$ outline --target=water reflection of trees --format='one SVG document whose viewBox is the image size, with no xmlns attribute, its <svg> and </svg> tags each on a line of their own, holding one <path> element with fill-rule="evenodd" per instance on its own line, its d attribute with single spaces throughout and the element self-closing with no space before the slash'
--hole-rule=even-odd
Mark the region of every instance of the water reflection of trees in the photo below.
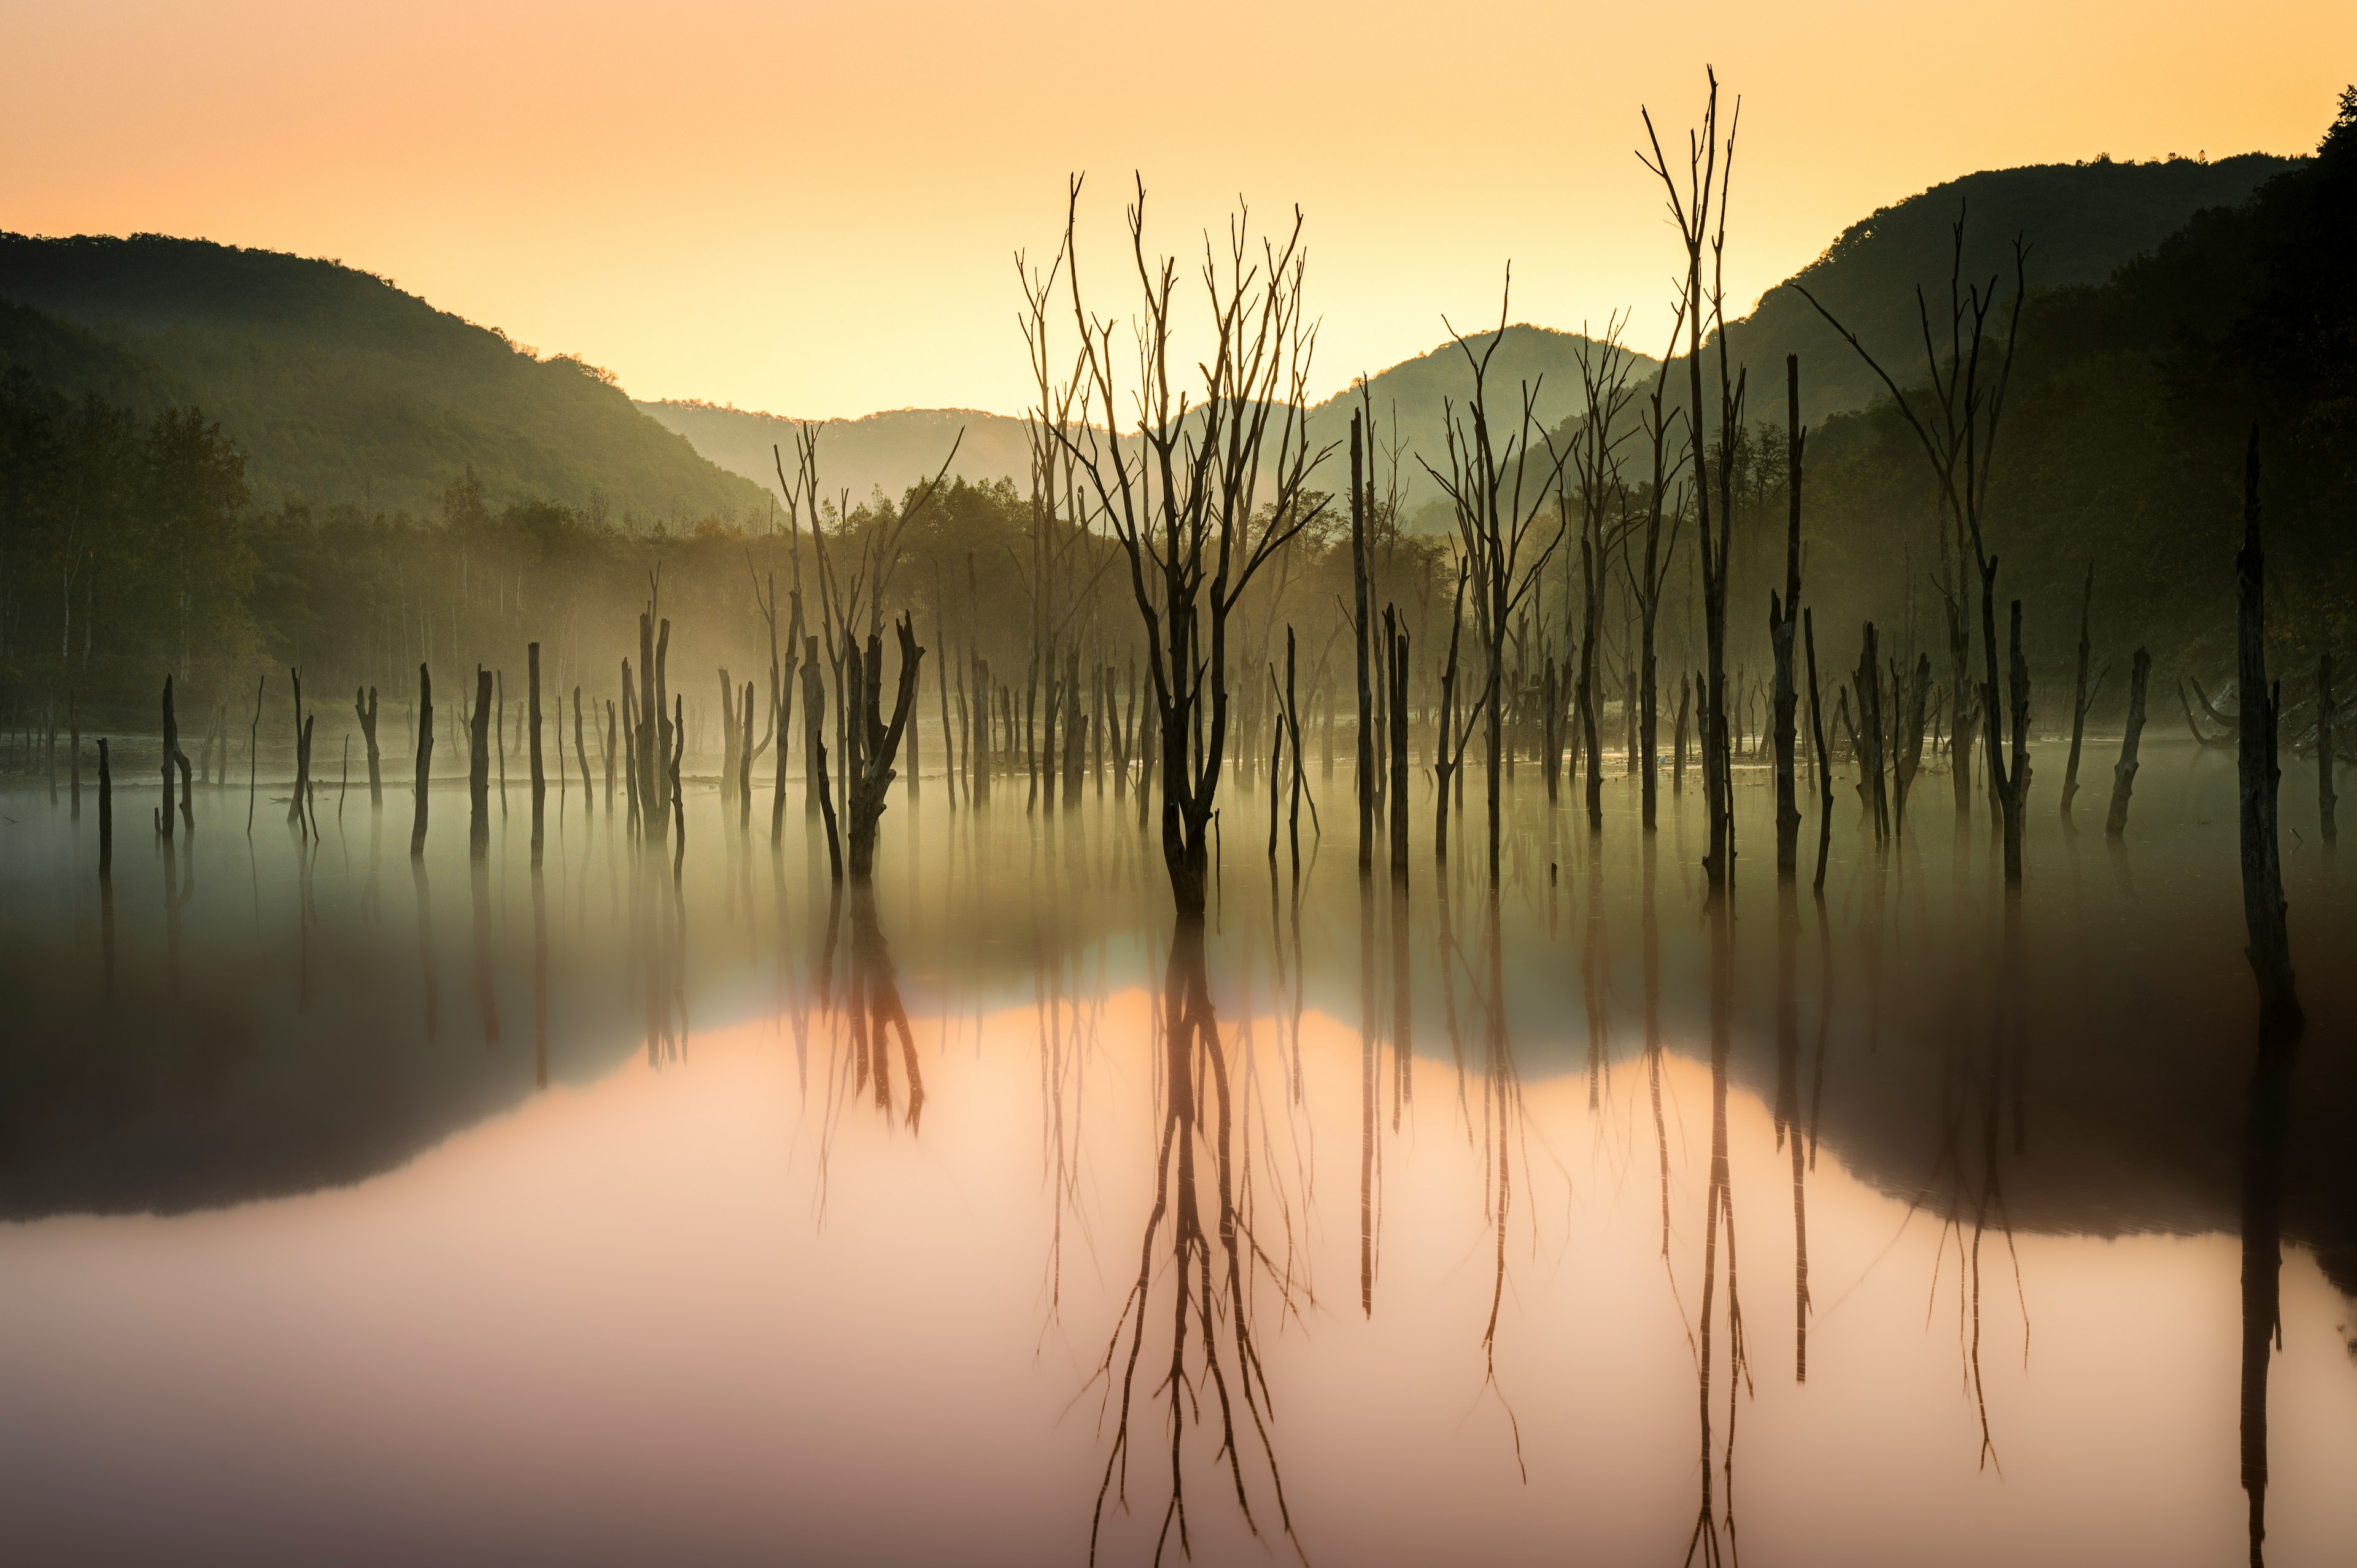
<svg viewBox="0 0 2357 1568">
<path fill-rule="evenodd" d="M 1709 1175 L 1706 1192 L 1702 1288 L 1699 1315 L 1694 1330 L 1697 1376 L 1700 1504 L 1684 1561 L 1715 1564 L 1732 1559 L 1737 1552 L 1733 1482 L 1739 1392 L 1749 1391 L 1749 1376 L 1739 1291 L 1727 1115 L 1728 1058 L 1731 1043 L 1734 983 L 1733 918 L 1727 896 L 1709 897 L 1705 909 L 1710 940 L 1709 1011 L 1712 1112 Z M 1714 1446 L 1713 1398 L 1717 1391 L 1716 1332 L 1723 1310 L 1726 1336 L 1725 1394 L 1727 1416 L 1723 1441 Z M 1721 1484 L 1714 1488 L 1714 1464 L 1717 1466 Z M 1722 1239 L 1725 1284 L 1720 1287 Z"/>
<path fill-rule="evenodd" d="M 1257 1190 L 1246 1155 L 1252 1141 L 1250 1084 L 1240 1083 L 1212 1003 L 1201 923 L 1180 918 L 1153 1024 L 1158 1121 L 1152 1203 L 1139 1247 L 1138 1262 L 1095 1375 L 1113 1411 L 1113 1436 L 1092 1518 L 1090 1561 L 1100 1550 L 1108 1501 L 1126 1511 L 1132 1441 L 1150 1322 L 1168 1323 L 1169 1338 L 1160 1377 L 1144 1391 L 1163 1402 L 1168 1459 L 1168 1496 L 1155 1536 L 1157 1563 L 1174 1538 L 1182 1552 L 1192 1552 L 1186 1508 L 1185 1444 L 1188 1429 L 1210 1417 L 1220 1434 L 1215 1460 L 1223 1465 L 1240 1511 L 1255 1536 L 1261 1531 L 1253 1492 L 1265 1487 L 1282 1535 L 1299 1552 L 1270 1429 L 1270 1394 L 1260 1350 L 1253 1284 L 1264 1278 L 1274 1290 L 1279 1315 L 1291 1316 L 1309 1302 L 1307 1287 L 1262 1244 L 1254 1216 Z"/>
<path fill-rule="evenodd" d="M 2297 1020 L 2274 1017 L 2263 1021 L 2248 1095 L 2243 1162 L 2242 1311 L 2240 1355 L 2240 1474 L 2248 1506 L 2247 1535 L 2250 1568 L 2263 1568 L 2266 1497 L 2268 1485 L 2268 1378 L 2271 1358 L 2281 1343 L 2280 1284 L 2283 1184 L 2291 1076 L 2300 1028 Z"/>
</svg>

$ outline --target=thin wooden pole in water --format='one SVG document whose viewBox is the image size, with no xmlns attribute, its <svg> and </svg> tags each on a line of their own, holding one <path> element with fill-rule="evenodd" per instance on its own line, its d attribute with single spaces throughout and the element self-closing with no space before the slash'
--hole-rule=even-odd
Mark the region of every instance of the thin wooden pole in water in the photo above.
<svg viewBox="0 0 2357 1568">
<path fill-rule="evenodd" d="M 476 696 L 469 729 L 469 857 L 479 861 L 487 854 L 490 828 L 488 810 L 492 744 L 490 728 L 495 688 L 495 675 L 479 664 Z"/>
<path fill-rule="evenodd" d="M 258 779 L 258 728 L 267 675 L 257 677 L 256 703 L 249 738 L 249 813 L 246 826 L 250 837 L 252 832 Z M 421 677 L 425 668 L 421 664 Z"/>
<path fill-rule="evenodd" d="M 527 716 L 530 729 L 528 748 L 531 780 L 532 825 L 531 835 L 531 860 L 535 866 L 541 862 L 544 851 L 545 779 L 543 747 L 543 714 L 541 700 L 540 643 L 534 641 L 528 644 Z"/>
<path fill-rule="evenodd" d="M 1408 786 L 1408 685 L 1410 638 L 1406 632 L 1396 629 L 1396 618 L 1391 606 L 1386 607 L 1385 618 L 1390 673 L 1388 687 L 1391 710 L 1389 728 L 1390 754 L 1390 853 L 1392 875 L 1395 887 L 1404 890 L 1409 883 Z"/>
<path fill-rule="evenodd" d="M 363 691 L 356 688 L 355 709 L 363 737 L 370 789 L 371 809 L 380 809 L 382 804 L 381 763 L 377 727 L 379 708 L 377 689 L 371 685 Z"/>
<path fill-rule="evenodd" d="M 413 859 L 423 855 L 428 824 L 428 789 L 434 738 L 430 673 L 426 663 L 419 663 L 419 702 L 414 791 L 414 814 L 411 853 Z"/>
<path fill-rule="evenodd" d="M 1825 739 L 1813 639 L 1813 609 L 1804 607 L 1802 614 L 1809 685 L 1811 735 L 1816 761 L 1820 811 L 1820 832 L 1813 888 L 1821 899 L 1825 878 L 1834 806 L 1830 757 Z"/>
<path fill-rule="evenodd" d="M 178 727 L 175 711 L 173 677 L 167 673 L 161 699 L 162 723 L 162 804 L 156 818 L 156 831 L 159 836 L 168 841 L 174 836 L 173 814 L 174 803 L 174 759 L 178 747 Z"/>
<path fill-rule="evenodd" d="M 2061 811 L 2067 818 L 2079 788 L 2078 778 L 2086 714 L 2094 696 L 2088 684 L 2091 658 L 2090 621 L 2095 564 L 2089 562 L 2083 594 L 2082 619 L 2077 647 L 2072 731 L 2061 797 Z"/>
<path fill-rule="evenodd" d="M 113 815 L 111 768 L 108 739 L 101 737 L 97 741 L 99 770 L 99 867 L 102 885 L 111 873 L 113 848 Z"/>
<path fill-rule="evenodd" d="M 2120 839 L 2126 824 L 2135 778 L 2138 768 L 2138 748 L 2146 717 L 2146 705 L 2151 660 L 2147 650 L 2140 647 L 2135 650 L 2132 668 L 2129 707 L 2120 758 L 2115 768 L 2115 781 L 2107 817 L 2106 831 L 2109 838 Z"/>
<path fill-rule="evenodd" d="M 2263 1018 L 2296 1028 L 2302 1016 L 2290 961 L 2278 837 L 2277 725 L 2280 711 L 2280 687 L 2268 683 L 2265 645 L 2265 561 L 2261 521 L 2259 440 L 2255 424 L 2250 435 L 2245 465 L 2244 540 L 2236 560 L 2238 672 L 2244 704 L 2238 747 L 2242 880 L 2251 961 L 2261 993 Z"/>
<path fill-rule="evenodd" d="M 576 757 L 583 774 L 585 819 L 594 811 L 595 805 L 592 774 L 586 752 L 584 718 L 581 688 L 576 684 L 573 687 L 574 732 Z"/>
</svg>

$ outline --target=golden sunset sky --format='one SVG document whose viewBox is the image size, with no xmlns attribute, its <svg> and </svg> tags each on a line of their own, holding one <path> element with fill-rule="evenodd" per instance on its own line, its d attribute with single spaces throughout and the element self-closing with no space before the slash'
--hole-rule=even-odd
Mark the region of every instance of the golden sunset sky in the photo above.
<svg viewBox="0 0 2357 1568">
<path fill-rule="evenodd" d="M 2347 0 L 2257 0 L 2241 6 L 2002 0 L 1972 7 L 1858 4 L 1635 5 L 1207 3 L 1174 7 L 895 0 L 853 5 L 424 0 L 402 6 L 236 0 L 0 1 L 0 227 L 38 234 L 163 232 L 341 259 L 525 342 L 606 365 L 638 397 L 698 397 L 809 417 L 941 404 L 1019 412 L 1025 397 L 1013 252 L 1053 249 L 1069 169 L 1090 175 L 1089 263 L 1113 306 L 1120 204 L 1134 168 L 1148 181 L 1154 237 L 1184 253 L 1243 196 L 1266 216 L 1307 209 L 1321 393 L 1436 343 L 1444 312 L 1463 328 L 1494 317 L 1501 266 L 1515 264 L 1514 317 L 1570 328 L 1633 305 L 1637 347 L 1663 330 L 1674 242 L 1637 157 L 1641 104 L 1680 129 L 1699 113 L 1706 60 L 1744 102 L 1729 259 L 1730 292 L 1746 304 L 1872 209 L 1970 170 L 2034 162 L 2311 150 L 2357 63 L 2357 6 Z"/>
</svg>

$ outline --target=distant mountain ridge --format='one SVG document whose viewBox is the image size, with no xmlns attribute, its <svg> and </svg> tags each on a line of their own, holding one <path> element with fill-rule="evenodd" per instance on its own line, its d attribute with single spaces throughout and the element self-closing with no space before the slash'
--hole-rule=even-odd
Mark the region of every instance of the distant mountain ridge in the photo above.
<svg viewBox="0 0 2357 1568">
<path fill-rule="evenodd" d="M 435 516 L 446 487 L 471 467 L 490 502 L 552 499 L 595 518 L 677 529 L 766 511 L 776 485 L 770 448 L 787 445 L 793 420 L 695 402 L 632 403 L 604 373 L 573 357 L 543 358 L 368 274 L 332 262 L 152 235 L 44 239 L 0 232 L 0 373 L 70 399 L 91 394 L 144 410 L 196 403 L 244 447 L 257 506 L 298 502 Z M 2296 160 L 2251 154 L 2225 159 L 2040 166 L 1966 175 L 1878 210 L 1845 230 L 1818 258 L 1729 328 L 1728 345 L 1751 375 L 1750 417 L 1781 421 L 1783 356 L 1800 354 L 1805 419 L 1867 405 L 1880 384 L 1799 293 L 1805 285 L 1905 381 L 1921 374 L 1914 289 L 1945 292 L 1953 222 L 1967 212 L 1966 276 L 2009 286 L 2011 239 L 2028 237 L 2033 289 L 2099 285 L 2208 209 L 2233 207 Z M 963 427 L 953 475 L 1025 483 L 1028 447 L 1020 418 L 979 411 L 907 409 L 827 422 L 821 438 L 822 484 L 829 496 L 899 493 L 935 470 Z M 1470 392 L 1464 353 L 1447 341 L 1369 378 L 1380 484 L 1396 438 L 1400 485 L 1410 512 L 1436 499 L 1421 464 L 1446 469 L 1443 407 Z M 1516 419 L 1521 382 L 1537 383 L 1541 422 L 1555 428 L 1577 411 L 1581 335 L 1528 323 L 1509 326 L 1491 368 L 1493 419 Z M 1362 392 L 1355 386 L 1311 410 L 1313 440 L 1340 443 Z M 1659 368 L 1641 347 L 1626 350 L 1633 381 Z"/>
<path fill-rule="evenodd" d="M 1965 278 L 2011 291 L 2011 242 L 2018 232 L 2032 245 L 2027 274 L 2032 290 L 2097 285 L 2176 232 L 2201 209 L 2241 205 L 2268 178 L 2302 160 L 2252 153 L 2213 161 L 2188 159 L 2033 166 L 1965 175 L 1881 209 L 1845 229 L 1809 266 L 1765 293 L 1752 312 L 1732 323 L 1727 338 L 1736 364 L 1749 369 L 1749 417 L 1782 423 L 1784 356 L 1801 356 L 1803 420 L 1867 406 L 1884 392 L 1880 383 L 1799 292 L 1804 285 L 1904 382 L 1921 376 L 1922 362 L 1914 290 L 1921 285 L 1943 320 L 1955 220 L 1966 215 Z M 820 441 L 827 490 L 849 487 L 856 503 L 877 487 L 896 495 L 934 470 L 961 423 L 967 434 L 952 472 L 975 480 L 1008 477 L 1022 484 L 1029 464 L 1020 419 L 976 411 L 908 409 L 829 422 Z M 1443 403 L 1462 403 L 1472 383 L 1464 354 L 1452 340 L 1368 377 L 1365 392 L 1385 452 L 1397 435 L 1403 492 L 1409 510 L 1436 498 L 1417 459 L 1447 471 Z M 1519 421 L 1519 384 L 1539 383 L 1538 416 L 1552 430 L 1578 409 L 1581 334 L 1519 322 L 1509 326 L 1490 370 L 1492 417 Z M 760 413 L 687 402 L 639 404 L 720 466 L 775 489 L 769 447 L 794 422 Z M 1361 401 L 1356 385 L 1311 409 L 1312 437 L 1320 443 L 1346 439 L 1348 415 Z M 1660 368 L 1642 344 L 1623 348 L 1636 382 Z M 1716 337 L 1705 349 L 1716 373 Z M 1478 353 L 1489 332 L 1468 338 Z"/>
<path fill-rule="evenodd" d="M 1023 484 L 1029 470 L 1029 447 L 1025 421 L 1009 415 L 963 409 L 906 409 L 876 413 L 863 417 L 810 422 L 821 424 L 818 451 L 821 499 L 839 504 L 845 491 L 855 508 L 880 489 L 893 497 L 931 477 L 957 445 L 948 476 L 983 483 L 1006 477 Z M 781 499 L 775 465 L 780 456 L 790 476 L 795 472 L 795 438 L 803 420 L 690 399 L 636 402 L 638 410 L 694 445 L 696 451 L 719 467 L 759 484 Z"/>
<path fill-rule="evenodd" d="M 73 400 L 91 393 L 147 412 L 170 403 L 196 403 L 242 446 L 257 505 L 305 502 L 434 516 L 445 488 L 472 467 L 490 502 L 549 499 L 619 521 L 690 526 L 702 518 L 765 508 L 761 493 L 640 413 L 606 374 L 573 357 L 538 358 L 499 333 L 438 309 L 379 277 L 332 262 L 161 236 L 43 238 L 0 232 L 0 371 Z"/>
</svg>

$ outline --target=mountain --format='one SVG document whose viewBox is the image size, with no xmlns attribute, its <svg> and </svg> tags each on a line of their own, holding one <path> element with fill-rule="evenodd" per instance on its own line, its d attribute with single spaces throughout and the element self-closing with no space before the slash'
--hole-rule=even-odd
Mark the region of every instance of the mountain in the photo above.
<svg viewBox="0 0 2357 1568">
<path fill-rule="evenodd" d="M 766 506 L 759 490 L 700 456 L 690 444 L 639 413 L 608 375 L 571 357 L 539 358 L 497 332 L 436 309 L 378 276 L 327 261 L 153 235 L 48 239 L 0 232 L 0 372 L 77 400 L 87 392 L 149 413 L 174 403 L 196 403 L 243 447 L 255 501 L 266 509 L 294 501 L 433 516 L 445 489 L 472 467 L 489 502 L 554 500 L 587 513 L 677 527 Z"/>
<path fill-rule="evenodd" d="M 1599 373 L 1615 359 L 1626 365 L 1631 387 L 1641 385 L 1659 365 L 1654 359 L 1621 348 L 1609 351 L 1586 336 L 1528 324 L 1515 325 L 1440 344 L 1418 357 L 1396 364 L 1311 409 L 1309 422 L 1313 441 L 1337 443 L 1332 482 L 1340 489 L 1346 474 L 1349 414 L 1364 407 L 1372 414 L 1368 456 L 1379 491 L 1387 489 L 1396 448 L 1403 511 L 1426 529 L 1446 525 L 1439 519 L 1415 513 L 1439 501 L 1439 489 L 1425 472 L 1424 463 L 1445 476 L 1449 470 L 1446 421 L 1452 405 L 1461 424 L 1474 380 L 1470 360 L 1491 351 L 1485 382 L 1493 442 L 1501 445 L 1520 434 L 1522 390 L 1527 383 L 1534 392 L 1533 413 L 1538 430 L 1555 432 L 1584 409 L 1579 360 L 1587 352 Z M 1544 448 L 1534 439 L 1532 449 L 1545 463 Z"/>
<path fill-rule="evenodd" d="M 1026 489 L 1031 459 L 1023 419 L 974 410 L 905 409 L 820 423 L 819 457 L 823 494 L 831 500 L 846 489 L 855 506 L 877 488 L 894 496 L 931 476 L 963 432 L 949 474 L 978 482 L 1008 478 Z M 1392 445 L 1397 439 L 1402 497 L 1431 499 L 1435 489 L 1415 460 L 1418 453 L 1445 473 L 1447 463 L 1442 415 L 1448 399 L 1461 404 L 1471 381 L 1463 350 L 1452 341 L 1368 378 L 1366 391 L 1378 427 L 1368 446 L 1378 487 L 1389 484 Z M 779 491 L 771 447 L 782 449 L 791 473 L 796 419 L 697 402 L 640 402 L 640 410 L 694 444 L 696 450 L 720 467 Z M 1552 430 L 1579 407 L 1577 357 L 1584 337 L 1519 323 L 1508 328 L 1488 373 L 1495 418 L 1520 421 L 1519 388 L 1526 380 L 1538 385 L 1537 416 Z M 1311 440 L 1336 445 L 1322 477 L 1338 489 L 1346 472 L 1349 416 L 1361 405 L 1356 385 L 1310 410 Z M 1493 334 L 1482 333 L 1467 339 L 1475 354 L 1483 351 Z M 1654 361 L 1622 352 L 1642 372 Z"/>
<path fill-rule="evenodd" d="M 2207 209 L 2099 284 L 2042 289 L 2028 300 L 1985 508 L 1986 547 L 1998 564 L 1997 621 L 2018 597 L 2031 666 L 2041 681 L 2072 676 L 2083 594 L 2092 567 L 2091 642 L 2113 671 L 2105 700 L 2116 712 L 2132 651 L 2141 643 L 2153 652 L 2152 718 L 2172 731 L 2180 714 L 2173 684 L 2188 670 L 2216 688 L 2234 669 L 2234 563 L 2242 531 L 2246 443 L 2258 437 L 2272 650 L 2284 678 L 2288 742 L 2311 731 L 2317 656 L 2357 621 L 2357 544 L 2347 521 L 2357 509 L 2357 308 L 2346 285 L 2347 258 L 2357 245 L 2357 88 L 2314 157 L 2287 163 L 2244 202 Z M 1806 510 L 1811 558 L 1808 595 L 1839 668 L 1862 618 L 1905 615 L 1929 641 L 1942 615 L 1924 585 L 1938 561 L 1936 497 L 1927 461 L 1900 411 L 1887 399 L 1822 421 L 1809 435 Z M 1893 371 L 1919 408 L 1931 400 L 1920 354 Z"/>
<path fill-rule="evenodd" d="M 1027 488 L 1030 463 L 1026 422 L 1012 416 L 963 409 L 906 409 L 821 422 L 817 456 L 823 499 L 834 500 L 846 489 L 855 508 L 879 488 L 897 499 L 906 488 L 930 478 L 957 445 L 948 476 L 979 483 L 1009 477 Z M 794 471 L 795 437 L 802 420 L 695 401 L 638 402 L 639 411 L 691 443 L 698 453 L 720 467 L 760 485 L 781 499 L 774 466 L 773 446 L 781 454 L 790 475 Z"/>
<path fill-rule="evenodd" d="M 1750 402 L 1751 417 L 1781 423 L 1783 356 L 1802 355 L 1804 419 L 1867 406 L 1884 392 L 1879 381 L 1799 293 L 1805 285 L 1905 382 L 1921 370 L 1915 286 L 1944 290 L 1953 260 L 1953 227 L 1960 211 L 1968 213 L 1964 275 L 1983 282 L 1994 271 L 2009 290 L 2012 239 L 2018 232 L 2032 244 L 2027 275 L 2033 290 L 2104 284 L 2122 265 L 2152 251 L 2202 209 L 2234 207 L 2297 160 L 2251 154 L 2209 162 L 2186 159 L 2037 166 L 1965 175 L 1882 209 L 1842 231 L 1814 263 L 1765 294 L 1750 315 L 1733 322 L 1727 342 L 1760 385 Z M 1025 476 L 1028 464 L 1020 420 L 972 411 L 899 410 L 826 424 L 820 456 L 828 491 L 848 486 L 856 502 L 877 486 L 894 495 L 934 471 L 960 424 L 967 433 L 952 473 L 976 479 Z M 1454 341 L 1372 375 L 1364 385 L 1385 455 L 1397 438 L 1404 506 L 1411 514 L 1437 499 L 1417 459 L 1447 471 L 1443 402 L 1463 403 L 1472 381 L 1464 354 Z M 1539 385 L 1538 415 L 1553 430 L 1578 409 L 1581 335 L 1531 324 L 1510 325 L 1489 372 L 1493 418 L 1518 424 L 1521 383 Z M 770 446 L 785 443 L 791 420 L 700 403 L 640 403 L 640 408 L 691 440 L 715 464 L 774 488 Z M 1343 442 L 1361 393 L 1357 384 L 1311 410 L 1313 440 Z M 1639 382 L 1659 364 L 1646 354 L 1625 351 Z M 1389 456 L 1380 458 L 1378 484 L 1387 483 Z M 1468 338 L 1478 352 L 1491 334 Z"/>
<path fill-rule="evenodd" d="M 2001 300 L 2012 295 L 2016 236 L 2029 246 L 2023 273 L 2031 290 L 2101 285 L 2133 259 L 2149 253 L 2201 210 L 2240 206 L 2265 182 L 2301 161 L 2252 153 L 2211 162 L 2184 159 L 2035 166 L 1969 174 L 1880 209 L 1846 230 L 1817 260 L 1764 295 L 1750 315 L 1732 323 L 1727 336 L 1734 361 L 1751 369 L 1751 417 L 1782 423 L 1785 356 L 1800 355 L 1803 421 L 1867 405 L 1888 392 L 1871 371 L 1803 295 L 1803 287 L 1837 317 L 1903 385 L 1922 373 L 1925 360 L 1915 289 L 1922 287 L 1944 353 L 1946 291 L 1956 263 L 1954 224 L 1963 217 L 1965 226 L 1961 286 L 1997 285 Z M 1717 349 L 1706 346 L 1706 360 L 1715 368 Z"/>
</svg>

